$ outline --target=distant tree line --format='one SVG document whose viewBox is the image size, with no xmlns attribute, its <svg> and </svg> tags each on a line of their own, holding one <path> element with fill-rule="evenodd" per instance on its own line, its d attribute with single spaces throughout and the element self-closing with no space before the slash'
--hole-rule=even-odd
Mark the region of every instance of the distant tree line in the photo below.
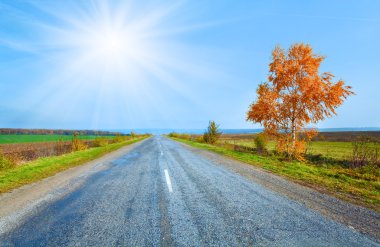
<svg viewBox="0 0 380 247">
<path fill-rule="evenodd" d="M 0 128 L 0 134 L 31 134 L 50 135 L 54 135 L 52 134 L 61 135 L 72 135 L 76 134 L 81 135 L 94 135 L 109 136 L 122 135 L 126 135 L 128 134 L 123 134 L 119 132 L 102 131 L 94 130 L 68 130 L 58 129 L 54 130 L 50 129 L 32 129 L 12 128 Z"/>
</svg>

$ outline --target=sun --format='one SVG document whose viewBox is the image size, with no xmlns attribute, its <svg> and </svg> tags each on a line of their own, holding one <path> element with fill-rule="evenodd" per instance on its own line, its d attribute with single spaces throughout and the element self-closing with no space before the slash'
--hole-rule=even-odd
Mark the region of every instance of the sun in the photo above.
<svg viewBox="0 0 380 247">
<path fill-rule="evenodd" d="M 101 28 L 94 26 L 90 26 L 84 31 L 75 33 L 76 38 L 78 47 L 81 52 L 79 55 L 83 57 L 90 57 L 92 63 L 102 64 L 106 62 L 107 64 L 114 63 L 125 63 L 133 57 L 133 53 L 141 49 L 141 47 L 137 42 L 133 42 L 136 35 L 130 34 L 131 32 L 126 27 L 116 28 L 111 23 Z"/>
<path fill-rule="evenodd" d="M 101 30 L 93 35 L 88 37 L 89 39 L 89 43 L 91 43 L 90 47 L 92 50 L 91 52 L 99 53 L 99 55 L 112 58 L 123 55 L 124 57 L 128 52 L 128 48 L 133 49 L 133 47 L 128 47 L 128 41 L 125 37 L 125 32 L 122 30 L 116 30 L 110 27 L 103 30 Z"/>
<path fill-rule="evenodd" d="M 100 37 L 98 41 L 100 49 L 106 54 L 113 54 L 123 52 L 124 49 L 123 40 L 118 33 L 109 33 L 111 34 L 107 34 L 103 37 Z"/>
</svg>

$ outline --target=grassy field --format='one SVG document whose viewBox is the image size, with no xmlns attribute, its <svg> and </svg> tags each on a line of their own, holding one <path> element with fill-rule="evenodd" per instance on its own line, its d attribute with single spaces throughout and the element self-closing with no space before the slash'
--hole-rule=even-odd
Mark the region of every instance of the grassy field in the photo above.
<svg viewBox="0 0 380 247">
<path fill-rule="evenodd" d="M 192 146 L 215 152 L 222 155 L 253 165 L 262 168 L 271 172 L 288 178 L 301 184 L 324 191 L 342 199 L 374 209 L 380 213 L 380 169 L 372 167 L 365 167 L 353 169 L 335 165 L 324 164 L 322 165 L 316 165 L 304 162 L 294 161 L 284 161 L 275 156 L 263 156 L 256 154 L 231 150 L 226 148 L 182 139 L 172 138 Z M 345 149 L 345 146 L 338 144 L 338 147 Z M 324 142 L 319 145 L 323 146 Z M 324 146 L 322 150 L 326 150 Z"/>
<path fill-rule="evenodd" d="M 321 141 L 313 141 L 308 145 L 307 152 L 308 154 L 319 155 L 330 158 L 342 160 L 347 159 L 352 155 L 352 142 L 343 142 Z M 229 143 L 239 145 L 251 147 L 255 147 L 254 140 L 234 139 L 227 139 L 223 140 Z M 268 142 L 268 150 L 275 150 L 275 142 Z"/>
<path fill-rule="evenodd" d="M 50 142 L 57 141 L 61 139 L 64 141 L 68 141 L 72 140 L 73 136 L 71 135 L 39 135 L 29 134 L 31 135 L 25 134 L 26 135 L 20 134 L 14 134 L 6 135 L 2 134 L 1 136 L 0 134 L 0 144 L 24 143 L 37 142 Z M 98 136 L 92 135 L 79 135 L 78 138 L 84 140 L 92 140 L 96 138 Z M 104 138 L 112 139 L 115 136 L 104 136 Z"/>
<path fill-rule="evenodd" d="M 70 153 L 64 155 L 41 158 L 11 169 L 0 171 L 0 194 L 22 186 L 45 178 L 72 167 L 80 165 L 88 161 L 96 159 L 105 154 L 118 149 L 122 147 L 145 139 L 147 137 L 143 137 L 119 143 L 110 144 L 103 147 L 99 147 Z"/>
</svg>

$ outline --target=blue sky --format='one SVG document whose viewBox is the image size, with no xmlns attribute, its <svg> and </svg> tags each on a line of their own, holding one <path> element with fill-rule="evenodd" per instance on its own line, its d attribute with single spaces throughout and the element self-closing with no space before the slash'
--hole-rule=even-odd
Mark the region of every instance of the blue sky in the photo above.
<svg viewBox="0 0 380 247">
<path fill-rule="evenodd" d="M 327 57 L 321 69 L 332 73 L 353 87 L 357 96 L 350 97 L 338 111 L 338 116 L 319 123 L 317 127 L 380 127 L 380 82 L 377 74 L 380 70 L 380 1 L 226 1 L 219 0 L 197 1 L 104 1 L 74 0 L 56 1 L 0 0 L 0 127 L 121 129 L 132 128 L 204 128 L 210 120 L 215 120 L 223 128 L 257 128 L 261 126 L 245 122 L 245 117 L 249 104 L 256 99 L 255 91 L 259 83 L 266 81 L 271 52 L 276 45 L 286 48 L 293 42 L 308 42 L 317 53 Z"/>
</svg>

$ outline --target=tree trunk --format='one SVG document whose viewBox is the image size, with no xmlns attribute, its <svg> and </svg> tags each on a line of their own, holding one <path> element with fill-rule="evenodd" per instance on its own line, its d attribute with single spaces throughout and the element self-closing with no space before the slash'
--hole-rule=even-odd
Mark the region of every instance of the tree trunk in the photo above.
<svg viewBox="0 0 380 247">
<path fill-rule="evenodd" d="M 291 137 L 292 139 L 292 154 L 296 153 L 295 152 L 296 146 L 296 127 L 295 120 L 293 120 L 292 123 Z"/>
</svg>

